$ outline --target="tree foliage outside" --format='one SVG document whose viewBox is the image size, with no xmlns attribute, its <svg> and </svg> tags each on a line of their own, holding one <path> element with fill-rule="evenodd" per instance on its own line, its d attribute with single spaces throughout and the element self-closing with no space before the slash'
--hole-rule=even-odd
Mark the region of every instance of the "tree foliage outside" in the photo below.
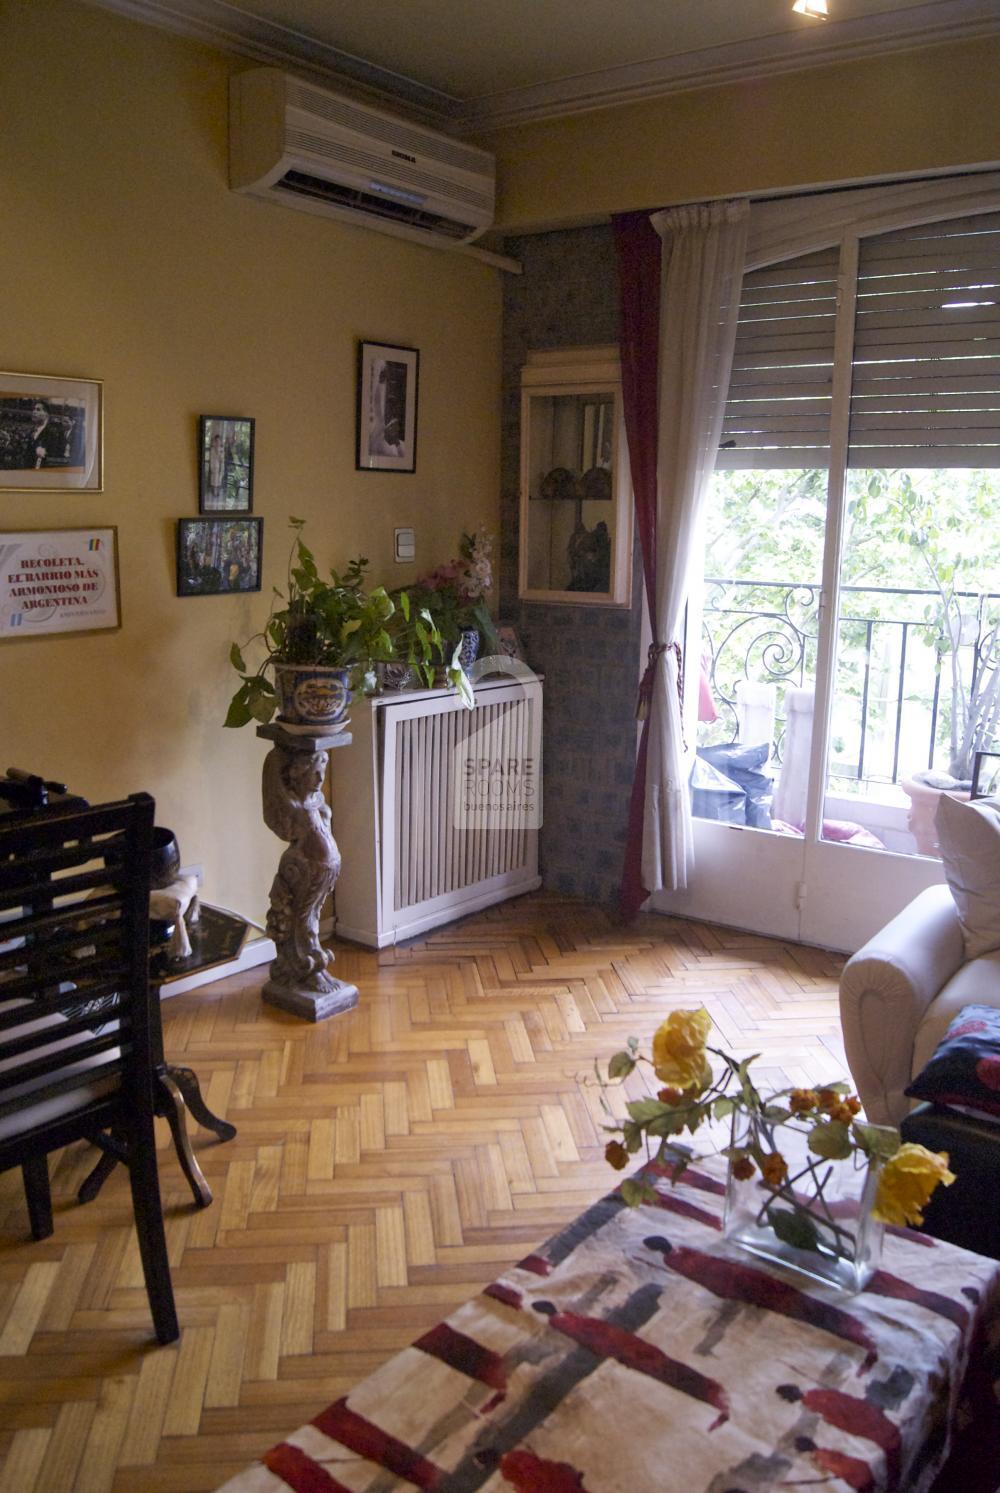
<svg viewBox="0 0 1000 1493">
<path fill-rule="evenodd" d="M 1000 471 L 955 469 L 855 470 L 848 472 L 831 773 L 840 789 L 885 782 L 931 765 L 963 780 L 971 776 L 973 752 L 993 745 L 999 728 L 1000 674 L 995 646 L 1000 600 Z M 733 697 L 736 678 L 778 682 L 779 752 L 783 694 L 787 686 L 813 682 L 826 510 L 826 470 L 717 472 L 707 514 L 705 575 L 731 584 L 706 587 L 705 625 L 714 664 L 716 704 Z M 702 728 L 703 742 L 731 739 L 735 732 L 734 714 L 723 707 L 716 725 Z M 897 708 L 901 728 L 896 762 Z"/>
</svg>

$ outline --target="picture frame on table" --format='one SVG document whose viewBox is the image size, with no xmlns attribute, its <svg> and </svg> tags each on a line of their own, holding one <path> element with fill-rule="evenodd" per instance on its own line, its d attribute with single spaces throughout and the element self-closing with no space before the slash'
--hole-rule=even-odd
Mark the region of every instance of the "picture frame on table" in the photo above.
<svg viewBox="0 0 1000 1493">
<path fill-rule="evenodd" d="M 419 349 L 366 341 L 361 341 L 358 351 L 357 393 L 356 469 L 413 473 L 416 467 L 419 361 Z"/>
<path fill-rule="evenodd" d="M 263 523 L 262 518 L 234 516 L 222 518 L 182 518 L 177 521 L 176 551 L 177 593 L 178 597 L 233 594 L 261 590 Z"/>
<path fill-rule="evenodd" d="M 975 799 L 997 795 L 1000 791 L 1000 751 L 977 751 L 974 755 L 973 777 L 970 798 Z"/>
<path fill-rule="evenodd" d="M 45 635 L 118 630 L 121 625 L 120 585 L 116 526 L 0 531 L 0 639 L 17 641 Z"/>
<path fill-rule="evenodd" d="M 199 465 L 199 511 L 204 514 L 217 513 L 251 513 L 253 509 L 253 481 L 255 422 L 252 418 L 226 416 L 200 415 L 199 420 L 198 449 Z"/>
<path fill-rule="evenodd" d="M 499 622 L 496 627 L 496 633 L 499 652 L 504 656 L 522 662 L 526 662 L 522 642 L 517 628 L 511 623 Z"/>
<path fill-rule="evenodd" d="M 4 372 L 0 374 L 0 489 L 15 491 L 65 492 L 72 491 L 103 492 L 103 383 L 99 380 L 63 376 Z"/>
</svg>

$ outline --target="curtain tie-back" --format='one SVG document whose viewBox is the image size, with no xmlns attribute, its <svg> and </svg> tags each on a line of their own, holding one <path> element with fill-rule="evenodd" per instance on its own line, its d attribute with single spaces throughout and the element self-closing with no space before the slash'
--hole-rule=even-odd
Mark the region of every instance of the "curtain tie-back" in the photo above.
<svg viewBox="0 0 1000 1493">
<path fill-rule="evenodd" d="M 677 669 L 677 686 L 679 702 L 683 710 L 684 672 L 682 651 L 679 643 L 666 644 L 659 642 L 654 642 L 649 645 L 646 666 L 639 686 L 636 713 L 636 719 L 645 720 L 651 703 L 656 664 L 666 652 L 671 651 L 675 654 Z"/>
</svg>

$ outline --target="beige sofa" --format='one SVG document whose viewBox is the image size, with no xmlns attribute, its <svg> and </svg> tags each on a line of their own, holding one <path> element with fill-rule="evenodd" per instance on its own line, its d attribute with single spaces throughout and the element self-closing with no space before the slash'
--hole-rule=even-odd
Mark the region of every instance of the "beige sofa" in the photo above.
<svg viewBox="0 0 1000 1493">
<path fill-rule="evenodd" d="M 967 961 L 960 922 L 953 898 L 947 884 L 926 889 L 847 962 L 840 981 L 840 1011 L 847 1058 L 863 1107 L 872 1123 L 899 1124 L 912 1106 L 904 1089 L 929 1061 L 953 1017 L 965 1006 L 974 1003 L 1000 1007 L 1000 949 Z"/>
</svg>

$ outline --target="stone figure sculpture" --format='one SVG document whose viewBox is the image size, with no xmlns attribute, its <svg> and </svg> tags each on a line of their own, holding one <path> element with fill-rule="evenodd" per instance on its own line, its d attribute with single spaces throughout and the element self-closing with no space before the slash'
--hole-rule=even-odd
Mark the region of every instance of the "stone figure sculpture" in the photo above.
<svg viewBox="0 0 1000 1493">
<path fill-rule="evenodd" d="M 272 884 L 265 932 L 275 941 L 276 956 L 263 992 L 265 1000 L 315 1021 L 356 1004 L 358 995 L 356 987 L 338 979 L 330 971 L 334 956 L 319 941 L 319 919 L 322 908 L 339 875 L 341 858 L 330 828 L 331 812 L 321 792 L 329 753 L 314 738 L 302 737 L 289 746 L 277 739 L 263 764 L 263 821 L 279 838 L 288 842 Z M 262 728 L 269 735 L 275 728 Z"/>
</svg>

